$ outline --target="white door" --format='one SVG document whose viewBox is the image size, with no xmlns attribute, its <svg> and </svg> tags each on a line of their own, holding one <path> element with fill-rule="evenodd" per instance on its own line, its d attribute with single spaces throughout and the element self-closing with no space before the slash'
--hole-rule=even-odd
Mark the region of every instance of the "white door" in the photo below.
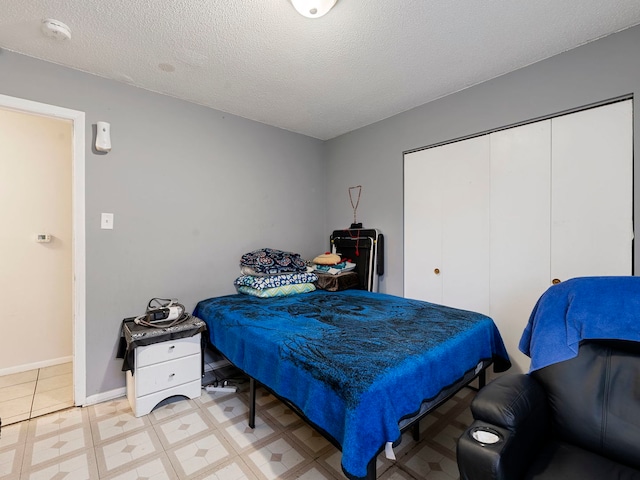
<svg viewBox="0 0 640 480">
<path fill-rule="evenodd" d="M 405 156 L 405 296 L 484 313 L 489 313 L 489 178 L 490 144 L 489 135 L 471 139 L 413 153 Z"/>
<path fill-rule="evenodd" d="M 539 297 L 549 286 L 550 267 L 551 149 L 551 121 L 547 120 L 494 133 L 491 137 L 491 300 L 490 315 L 498 326 L 515 368 L 522 372 L 528 371 L 529 359 L 516 348 L 533 307 Z"/>
<path fill-rule="evenodd" d="M 442 223 L 443 207 L 442 180 L 444 176 L 446 151 L 443 146 L 443 149 L 430 149 L 404 156 L 404 167 L 404 297 L 436 303 L 442 303 L 442 277 L 434 273 L 433 269 L 442 265 Z"/>
<path fill-rule="evenodd" d="M 632 265 L 632 142 L 631 101 L 592 109 L 492 134 L 491 211 L 491 315 L 501 331 L 516 370 L 527 372 L 530 361 L 518 348 L 520 338 L 534 305 L 541 294 L 552 285 L 553 279 L 564 280 L 579 276 L 608 275 L 630 275 Z"/>
<path fill-rule="evenodd" d="M 633 156 L 632 101 L 629 100 L 552 119 L 552 180 L 551 277 L 560 281 L 579 276 L 608 275 L 630 275 L 632 266 L 632 246 L 633 232 L 632 217 L 633 179 L 632 162 Z"/>
</svg>

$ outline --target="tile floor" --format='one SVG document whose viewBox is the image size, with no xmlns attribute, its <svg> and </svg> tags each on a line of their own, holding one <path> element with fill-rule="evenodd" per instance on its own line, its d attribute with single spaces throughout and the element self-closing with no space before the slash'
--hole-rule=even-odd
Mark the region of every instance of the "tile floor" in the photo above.
<svg viewBox="0 0 640 480">
<path fill-rule="evenodd" d="M 340 452 L 277 399 L 264 390 L 258 390 L 256 428 L 251 430 L 247 425 L 248 409 L 247 385 L 243 384 L 238 393 L 202 392 L 202 396 L 193 400 L 176 397 L 165 402 L 148 415 L 136 419 L 125 397 L 84 408 L 75 407 L 2 427 L 0 434 L 0 480 L 34 479 L 96 479 L 123 480 L 134 479 L 271 480 L 276 479 L 327 480 L 344 479 L 340 466 Z M 464 389 L 421 422 L 421 442 L 415 442 L 408 431 L 395 451 L 397 461 L 389 461 L 382 453 L 377 460 L 377 477 L 381 480 L 450 480 L 459 478 L 454 451 L 456 440 L 472 421 L 468 405 L 475 394 L 471 389 Z M 208 371 L 202 384 L 211 383 L 213 373 Z"/>
<path fill-rule="evenodd" d="M 256 427 L 253 431 L 247 425 L 247 393 L 208 393 L 203 391 L 202 397 L 194 400 L 180 400 L 160 406 L 147 416 L 135 418 L 125 397 L 84 408 L 76 407 L 3 427 L 0 438 L 0 479 L 109 479 L 113 480 L 144 479 L 272 480 L 277 478 L 312 480 L 345 478 L 340 471 L 340 452 L 273 397 L 263 390 L 258 393 Z M 384 480 L 449 480 L 459 478 L 455 457 L 455 441 L 471 420 L 468 405 L 474 394 L 472 390 L 464 390 L 421 422 L 422 440 L 416 443 L 408 432 L 395 450 L 397 461 L 389 461 L 382 455 L 377 459 L 378 478 Z"/>
<path fill-rule="evenodd" d="M 72 363 L 68 363 L 0 377 L 0 418 L 4 426 L 17 422 L 67 408 L 73 405 L 73 390 Z"/>
</svg>

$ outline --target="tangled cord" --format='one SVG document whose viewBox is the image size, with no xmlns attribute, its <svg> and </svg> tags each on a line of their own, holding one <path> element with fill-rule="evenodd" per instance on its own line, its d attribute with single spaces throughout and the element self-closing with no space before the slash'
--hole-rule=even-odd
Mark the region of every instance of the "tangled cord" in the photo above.
<svg viewBox="0 0 640 480">
<path fill-rule="evenodd" d="M 133 320 L 136 324 L 151 328 L 168 328 L 182 323 L 191 318 L 190 314 L 186 312 L 185 306 L 172 299 L 152 298 L 148 303 L 145 314 L 138 316 Z M 179 312 L 178 317 L 170 320 L 152 320 L 153 316 L 159 311 L 165 309 L 170 309 L 173 307 L 178 308 Z"/>
</svg>

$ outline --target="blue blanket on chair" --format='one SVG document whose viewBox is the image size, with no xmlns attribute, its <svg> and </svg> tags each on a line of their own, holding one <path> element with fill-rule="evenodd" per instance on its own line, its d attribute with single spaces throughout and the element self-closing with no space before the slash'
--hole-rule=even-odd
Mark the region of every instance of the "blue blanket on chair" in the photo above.
<svg viewBox="0 0 640 480">
<path fill-rule="evenodd" d="M 581 340 L 599 339 L 640 341 L 640 277 L 583 277 L 572 279 L 550 287 L 540 298 L 535 306 L 519 343 L 519 349 L 531 358 L 531 372 L 549 365 L 576 357 Z"/>
<path fill-rule="evenodd" d="M 482 360 L 495 360 L 494 369 L 507 369 L 510 364 L 501 338 L 492 320 L 480 314 L 398 297 L 358 290 L 338 292 L 319 291 L 286 297 L 264 299 L 243 295 L 233 295 L 202 300 L 193 313 L 207 323 L 211 342 L 236 366 L 299 408 L 307 420 L 342 448 L 342 468 L 350 478 L 366 477 L 367 465 L 387 442 L 396 442 L 400 437 L 399 420 L 416 413 L 423 401 L 434 397 L 443 389 L 459 380 Z"/>
</svg>

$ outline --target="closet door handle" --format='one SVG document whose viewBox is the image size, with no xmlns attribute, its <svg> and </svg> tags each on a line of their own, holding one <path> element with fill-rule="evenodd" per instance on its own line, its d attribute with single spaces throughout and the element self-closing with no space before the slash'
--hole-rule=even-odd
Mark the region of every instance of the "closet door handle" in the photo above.
<svg viewBox="0 0 640 480">
<path fill-rule="evenodd" d="M 440 274 L 440 270 L 439 268 L 435 268 L 434 270 L 434 274 L 438 275 Z"/>
<path fill-rule="evenodd" d="M 561 283 L 561 280 L 557 278 L 555 278 L 552 280 L 552 284 L 554 285 L 558 285 L 557 284 Z"/>
</svg>

